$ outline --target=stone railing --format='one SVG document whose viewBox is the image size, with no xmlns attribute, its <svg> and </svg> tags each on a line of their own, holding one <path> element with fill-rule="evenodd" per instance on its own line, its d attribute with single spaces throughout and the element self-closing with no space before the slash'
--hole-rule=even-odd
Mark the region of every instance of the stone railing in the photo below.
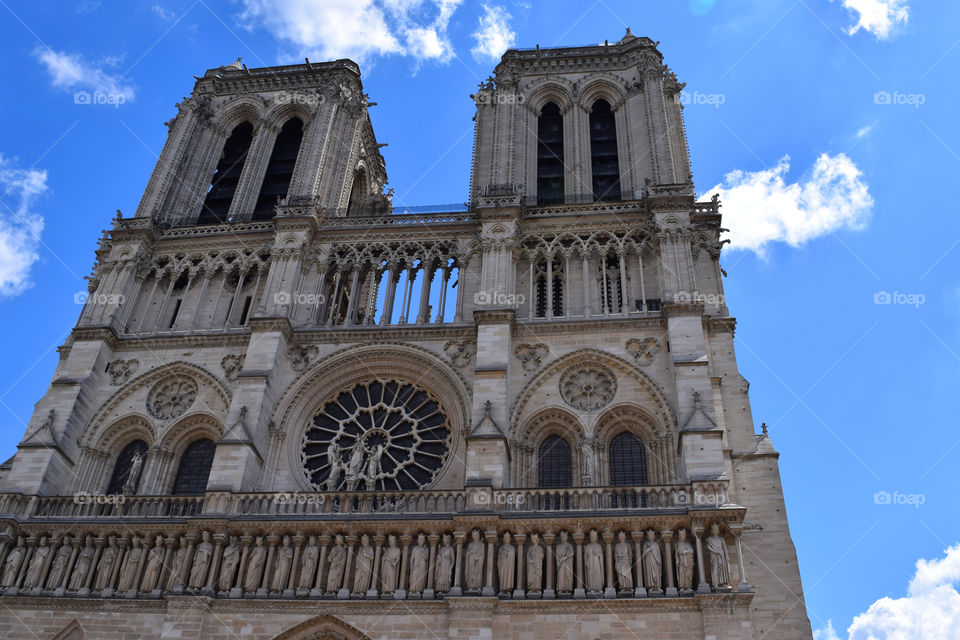
<svg viewBox="0 0 960 640">
<path fill-rule="evenodd" d="M 578 512 L 647 512 L 661 510 L 714 509 L 728 504 L 728 480 L 720 479 L 680 485 L 547 488 L 496 488 L 482 484 L 463 489 L 383 492 L 292 492 L 288 491 L 247 493 L 210 492 L 203 496 L 117 496 L 82 494 L 71 496 L 26 496 L 14 493 L 0 494 L 0 517 L 7 516 L 23 520 L 42 520 L 116 518 L 128 520 L 170 518 L 209 517 L 283 518 L 359 516 L 449 516 L 464 512 L 571 514 Z"/>
</svg>

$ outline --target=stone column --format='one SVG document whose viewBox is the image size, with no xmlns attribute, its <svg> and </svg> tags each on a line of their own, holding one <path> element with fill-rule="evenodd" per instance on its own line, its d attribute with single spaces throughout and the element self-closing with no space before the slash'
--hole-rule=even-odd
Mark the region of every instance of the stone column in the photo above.
<svg viewBox="0 0 960 640">
<path fill-rule="evenodd" d="M 114 587 L 117 583 L 117 579 L 125 558 L 127 546 L 130 542 L 124 538 L 118 539 L 118 552 L 112 568 L 111 577 L 107 585 L 100 594 L 104 598 L 113 596 Z"/>
<path fill-rule="evenodd" d="M 672 549 L 672 541 L 673 531 L 669 529 L 661 532 L 661 536 L 664 544 L 664 552 L 663 561 L 666 567 L 666 586 L 665 597 L 678 597 L 678 592 L 674 580 L 674 569 Z"/>
<path fill-rule="evenodd" d="M 698 571 L 698 580 L 697 593 L 711 593 L 710 585 L 706 582 L 704 574 L 704 561 L 701 540 L 701 535 L 703 532 L 703 527 L 691 527 L 694 534 Z"/>
<path fill-rule="evenodd" d="M 526 539 L 526 534 L 522 533 L 517 533 L 513 536 L 516 543 L 516 559 L 515 582 L 515 587 L 513 594 L 513 599 L 525 599 L 525 594 L 524 571 L 526 565 L 524 551 L 524 543 Z"/>
<path fill-rule="evenodd" d="M 188 542 L 188 546 L 183 558 L 183 562 L 180 568 L 179 583 L 172 591 L 177 594 L 182 594 L 189 580 L 189 575 L 192 565 L 197 537 L 197 533 L 189 533 L 185 535 Z"/>
<path fill-rule="evenodd" d="M 745 573 L 745 568 L 743 558 L 743 552 L 741 540 L 742 527 L 738 526 L 734 526 L 727 526 L 735 536 L 738 560 L 739 578 L 737 589 L 738 592 L 748 592 L 752 591 L 752 587 L 748 582 Z"/>
<path fill-rule="evenodd" d="M 455 561 L 454 582 L 448 595 L 453 596 L 462 596 L 462 591 L 461 583 L 462 575 L 462 568 L 463 544 L 467 533 L 462 531 L 458 531 L 454 533 L 456 545 Z"/>
<path fill-rule="evenodd" d="M 545 549 L 546 573 L 546 580 L 544 586 L 543 599 L 555 599 L 555 566 L 553 556 L 553 545 L 555 541 L 555 534 L 549 531 L 543 534 L 542 538 Z"/>
<path fill-rule="evenodd" d="M 88 570 L 83 586 L 77 593 L 78 597 L 86 597 L 90 595 L 91 585 L 99 563 L 103 548 L 106 543 L 106 539 L 98 537 L 94 539 L 95 553 L 93 560 Z"/>
<path fill-rule="evenodd" d="M 348 535 L 345 539 L 348 548 L 347 553 L 347 558 L 344 570 L 344 574 L 341 588 L 337 594 L 337 599 L 342 599 L 347 600 L 350 598 L 351 588 L 350 583 L 351 571 L 355 549 L 358 538 L 356 535 Z"/>
<path fill-rule="evenodd" d="M 605 554 L 606 587 L 604 594 L 604 598 L 616 598 L 617 592 L 614 581 L 612 548 L 614 537 L 613 531 L 603 531 L 602 538 L 604 542 Z"/>
<path fill-rule="evenodd" d="M 237 578 L 235 585 L 230 591 L 229 598 L 241 598 L 243 593 L 243 583 L 245 579 L 248 562 L 249 562 L 250 548 L 255 539 L 252 535 L 244 535 L 240 537 L 241 543 L 241 556 Z"/>
<path fill-rule="evenodd" d="M 274 568 L 273 563 L 277 546 L 281 539 L 279 535 L 269 535 L 266 539 L 268 545 L 267 558 L 264 566 L 264 570 L 260 586 L 256 592 L 257 597 L 267 597 L 269 594 L 269 587 L 272 577 Z"/>
<path fill-rule="evenodd" d="M 575 577 L 575 587 L 573 595 L 574 599 L 585 599 L 586 595 L 584 587 L 584 580 L 583 576 L 584 572 L 582 544 L 584 539 L 584 532 L 578 531 L 572 535 L 576 548 Z"/>
<path fill-rule="evenodd" d="M 210 567 L 206 584 L 201 591 L 201 595 L 205 595 L 212 596 L 215 592 L 214 586 L 219 570 L 222 557 L 222 552 L 223 548 L 227 542 L 227 535 L 223 533 L 217 533 L 213 535 L 214 543 L 214 549 Z"/>
<path fill-rule="evenodd" d="M 428 537 L 430 548 L 427 581 L 426 587 L 421 596 L 422 599 L 431 599 L 435 598 L 434 583 L 435 566 L 437 547 L 440 537 L 438 534 L 430 534 Z"/>
<path fill-rule="evenodd" d="M 495 559 L 494 554 L 495 548 L 495 544 L 497 537 L 496 531 L 486 531 L 484 535 L 487 544 L 486 557 L 486 578 L 485 585 L 482 590 L 481 595 L 486 596 L 492 596 L 496 595 L 493 585 L 494 565 Z"/>
<path fill-rule="evenodd" d="M 83 536 L 79 533 L 72 543 L 73 548 L 62 578 L 59 585 L 55 585 L 54 596 L 62 596 L 65 592 L 76 560 L 80 552 L 81 547 L 83 543 Z"/>
<path fill-rule="evenodd" d="M 298 533 L 291 538 L 295 546 L 293 559 L 288 580 L 287 587 L 281 595 L 286 598 L 293 598 L 295 595 L 295 588 L 298 571 L 300 568 L 300 557 L 305 539 L 303 535 Z"/>
<path fill-rule="evenodd" d="M 635 583 L 634 596 L 638 598 L 647 598 L 647 592 L 644 586 L 642 562 L 642 548 L 643 532 L 638 530 L 634 530 L 630 532 L 631 538 L 634 543 L 634 561 Z"/>
<path fill-rule="evenodd" d="M 400 600 L 405 599 L 407 592 L 405 587 L 407 583 L 407 575 L 409 563 L 409 546 L 412 540 L 412 535 L 405 533 L 401 535 L 402 550 L 401 555 L 401 567 L 398 584 L 393 598 Z"/>
<path fill-rule="evenodd" d="M 366 593 L 367 599 L 376 599 L 378 596 L 378 583 L 380 579 L 380 569 L 384 536 L 378 533 L 373 538 L 375 546 L 375 557 L 373 563 L 370 585 Z"/>
</svg>

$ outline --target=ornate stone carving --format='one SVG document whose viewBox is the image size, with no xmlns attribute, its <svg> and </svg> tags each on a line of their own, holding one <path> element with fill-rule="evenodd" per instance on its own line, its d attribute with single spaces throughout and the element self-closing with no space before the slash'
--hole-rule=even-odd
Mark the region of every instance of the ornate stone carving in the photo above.
<svg viewBox="0 0 960 640">
<path fill-rule="evenodd" d="M 343 576 L 347 553 L 342 534 L 337 534 L 335 537 L 334 545 L 330 551 L 329 556 L 329 565 L 326 586 L 326 590 L 328 594 L 335 594 L 340 588 L 343 582 Z"/>
<path fill-rule="evenodd" d="M 146 408 L 153 417 L 164 420 L 174 419 L 186 412 L 196 398 L 198 390 L 196 382 L 192 378 L 179 376 L 162 380 L 149 392 Z"/>
<path fill-rule="evenodd" d="M 474 343 L 462 340 L 450 340 L 444 346 L 444 352 L 448 357 L 454 366 L 460 368 L 467 366 L 471 362 L 476 350 L 476 346 Z"/>
<path fill-rule="evenodd" d="M 222 555 L 220 571 L 217 584 L 218 590 L 221 594 L 228 593 L 232 588 L 234 579 L 240 559 L 241 550 L 238 544 L 238 538 L 235 536 L 231 536 L 229 545 L 225 547 Z"/>
<path fill-rule="evenodd" d="M 93 545 L 93 536 L 88 535 L 85 540 L 85 545 L 80 553 L 72 572 L 68 586 L 68 591 L 75 592 L 84 587 L 85 583 L 96 553 L 96 549 Z"/>
<path fill-rule="evenodd" d="M 618 534 L 618 540 L 615 546 L 615 554 L 614 567 L 616 574 L 618 586 L 621 591 L 632 591 L 634 587 L 632 574 L 633 568 L 631 544 L 626 540 L 626 533 L 621 530 Z"/>
<path fill-rule="evenodd" d="M 291 540 L 289 535 L 284 535 L 282 539 L 281 545 L 277 551 L 277 555 L 276 566 L 273 573 L 270 592 L 276 594 L 281 593 L 285 590 L 292 566 L 294 551 L 291 545 Z"/>
<path fill-rule="evenodd" d="M 417 535 L 417 544 L 412 548 L 410 558 L 410 573 L 409 592 L 412 594 L 420 594 L 426 587 L 428 574 L 429 550 L 426 544 L 426 538 L 425 534 L 421 533 Z"/>
<path fill-rule="evenodd" d="M 24 544 L 24 539 L 22 536 L 18 538 L 16 546 L 12 548 L 5 559 L 3 572 L 0 578 L 0 587 L 5 588 L 11 587 L 15 582 L 20 565 L 26 551 Z"/>
<path fill-rule="evenodd" d="M 455 551 L 451 544 L 451 536 L 448 534 L 443 534 L 442 539 L 442 543 L 438 551 L 436 562 L 435 575 L 435 588 L 438 593 L 446 593 L 450 591 L 453 571 L 455 563 Z"/>
<path fill-rule="evenodd" d="M 520 361 L 524 371 L 532 372 L 539 368 L 542 363 L 542 359 L 549 353 L 549 346 L 543 343 L 530 344 L 528 343 L 518 344 L 513 353 Z"/>
<path fill-rule="evenodd" d="M 516 549 L 511 542 L 511 534 L 505 531 L 502 536 L 502 543 L 499 547 L 497 561 L 497 568 L 499 579 L 499 590 L 501 594 L 509 594 L 514 588 L 516 560 Z"/>
<path fill-rule="evenodd" d="M 583 550 L 585 580 L 586 590 L 592 594 L 602 593 L 604 580 L 604 571 L 603 550 L 601 545 L 598 541 L 598 534 L 596 530 L 592 529 L 589 534 L 589 542 L 584 545 Z"/>
<path fill-rule="evenodd" d="M 588 411 L 599 409 L 609 403 L 615 395 L 617 386 L 615 377 L 611 371 L 599 365 L 592 364 L 571 368 L 561 379 L 559 387 L 561 396 L 569 405 L 577 409 Z"/>
<path fill-rule="evenodd" d="M 654 337 L 647 337 L 642 339 L 636 338 L 629 339 L 625 344 L 626 350 L 634 359 L 639 366 L 647 366 L 653 362 L 655 356 L 661 349 L 660 341 Z"/>
<path fill-rule="evenodd" d="M 662 558 L 660 546 L 656 538 L 654 529 L 649 529 L 646 534 L 646 538 L 642 548 L 642 563 L 644 582 L 649 594 L 661 594 Z"/>
<path fill-rule="evenodd" d="M 542 591 L 543 585 L 542 577 L 544 554 L 544 547 L 540 544 L 539 535 L 535 531 L 530 537 L 530 545 L 527 550 L 526 555 L 526 579 L 528 592 L 533 592 L 537 593 Z"/>
<path fill-rule="evenodd" d="M 682 529 L 678 533 L 678 538 L 675 547 L 676 576 L 678 589 L 681 594 L 688 594 L 693 592 L 694 562 L 694 557 L 695 551 L 693 546 L 687 539 L 687 534 L 686 530 Z"/>
<path fill-rule="evenodd" d="M 715 591 L 727 591 L 731 589 L 729 585 L 730 580 L 729 559 L 729 553 L 724 539 L 720 536 L 719 525 L 713 524 L 711 527 L 711 535 L 706 540 L 706 549 L 709 556 L 710 576 L 711 585 Z"/>
<path fill-rule="evenodd" d="M 397 589 L 399 578 L 401 556 L 401 549 L 397 547 L 397 543 L 396 536 L 392 534 L 388 536 L 387 548 L 383 551 L 383 556 L 381 564 L 381 577 L 382 593 L 387 594 L 394 593 Z"/>
<path fill-rule="evenodd" d="M 256 592 L 260 585 L 260 580 L 262 575 L 266 557 L 266 551 L 263 536 L 256 536 L 254 547 L 250 550 L 250 556 L 243 583 L 244 591 L 250 593 Z"/>
<path fill-rule="evenodd" d="M 94 588 L 99 591 L 109 587 L 112 583 L 113 570 L 116 563 L 119 550 L 117 544 L 117 539 L 115 535 L 111 535 L 108 539 L 108 543 L 102 552 L 99 564 L 97 568 L 97 576 Z"/>
<path fill-rule="evenodd" d="M 370 540 L 368 534 L 362 534 L 360 541 L 360 547 L 357 552 L 356 559 L 356 565 L 354 577 L 353 594 L 361 595 L 365 595 L 370 585 L 375 557 L 375 551 L 370 545 Z"/>
<path fill-rule="evenodd" d="M 136 371 L 139 365 L 139 360 L 135 359 L 125 360 L 119 359 L 110 362 L 107 366 L 106 370 L 111 379 L 111 384 L 116 385 L 120 385 L 125 384 Z"/>
<path fill-rule="evenodd" d="M 471 592 L 479 592 L 483 584 L 483 565 L 485 554 L 485 549 L 483 541 L 481 539 L 481 533 L 478 529 L 474 529 L 471 533 L 471 541 L 467 547 L 466 554 L 464 571 L 465 575 L 465 585 L 467 590 Z"/>
<path fill-rule="evenodd" d="M 314 345 L 291 345 L 288 350 L 288 356 L 291 368 L 297 372 L 303 372 L 319 354 L 319 349 Z"/>
<path fill-rule="evenodd" d="M 145 570 L 141 582 L 140 591 L 145 592 L 150 592 L 155 588 L 162 572 L 165 551 L 164 546 L 164 540 L 162 535 L 158 535 L 155 540 L 153 546 L 148 553 Z"/>
<path fill-rule="evenodd" d="M 224 376 L 227 380 L 232 382 L 236 380 L 239 373 L 243 368 L 245 360 L 245 354 L 239 355 L 226 355 L 221 361 L 221 366 L 224 372 Z"/>
<path fill-rule="evenodd" d="M 556 565 L 556 591 L 559 593 L 567 593 L 572 592 L 573 588 L 574 570 L 574 547 L 568 540 L 568 535 L 567 531 L 560 531 L 560 540 L 556 545 L 554 552 Z"/>
<path fill-rule="evenodd" d="M 416 384 L 393 380 L 372 380 L 343 390 L 326 402 L 305 430 L 301 439 L 301 461 L 309 482 L 317 489 L 334 490 L 341 487 L 354 491 L 362 485 L 368 490 L 420 489 L 430 485 L 441 469 L 451 447 L 452 431 L 444 408 L 433 394 Z"/>
</svg>

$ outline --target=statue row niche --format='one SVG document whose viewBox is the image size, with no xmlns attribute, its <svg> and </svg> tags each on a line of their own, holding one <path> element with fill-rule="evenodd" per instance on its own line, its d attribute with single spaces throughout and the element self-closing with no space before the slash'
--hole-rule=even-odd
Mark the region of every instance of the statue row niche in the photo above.
<svg viewBox="0 0 960 640">
<path fill-rule="evenodd" d="M 584 533 L 503 533 L 499 537 L 476 529 L 454 541 L 450 534 L 385 535 L 234 536 L 206 531 L 179 536 L 133 537 L 64 536 L 54 542 L 47 536 L 12 539 L 9 533 L 0 545 L 0 590 L 6 595 L 32 595 L 122 597 L 159 597 L 163 592 L 228 597 L 297 597 L 351 599 L 428 599 L 450 595 L 498 595 L 503 598 L 634 597 L 685 595 L 698 591 L 730 591 L 729 552 L 716 523 L 703 543 L 707 555 L 697 564 L 700 542 L 692 545 L 683 529 L 659 538 L 654 530 L 628 535 L 626 531 L 599 533 L 596 528 Z"/>
</svg>

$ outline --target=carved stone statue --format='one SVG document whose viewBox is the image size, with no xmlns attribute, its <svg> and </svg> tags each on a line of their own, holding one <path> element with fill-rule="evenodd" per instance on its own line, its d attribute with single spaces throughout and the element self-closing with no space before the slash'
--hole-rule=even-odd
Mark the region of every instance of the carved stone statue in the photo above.
<svg viewBox="0 0 960 640">
<path fill-rule="evenodd" d="M 466 589 L 472 591 L 478 591 L 482 588 L 483 582 L 483 564 L 485 552 L 484 548 L 484 544 L 481 540 L 481 533 L 478 529 L 474 529 L 471 533 L 471 541 L 468 546 L 466 551 L 465 572 L 465 581 Z"/>
<path fill-rule="evenodd" d="M 133 495 L 136 491 L 140 472 L 143 462 L 143 458 L 138 450 L 133 456 L 127 478 L 123 485 L 121 490 L 124 495 Z"/>
<path fill-rule="evenodd" d="M 559 593 L 572 592 L 573 588 L 574 564 L 574 559 L 575 551 L 573 546 L 568 540 L 568 533 L 562 530 L 559 535 L 560 539 L 555 548 L 556 576 L 556 591 Z"/>
<path fill-rule="evenodd" d="M 241 550 L 236 536 L 231 536 L 229 543 L 223 550 L 217 585 L 219 592 L 226 593 L 230 591 L 233 586 L 234 579 L 241 554 Z"/>
<path fill-rule="evenodd" d="M 329 553 L 329 565 L 326 586 L 327 593 L 336 593 L 342 585 L 344 569 L 347 555 L 347 550 L 344 544 L 344 540 L 342 534 L 336 534 L 334 545 Z"/>
<path fill-rule="evenodd" d="M 543 582 L 542 578 L 544 554 L 544 547 L 540 544 L 539 535 L 532 532 L 529 546 L 526 552 L 526 571 L 527 591 L 538 592 L 542 591 Z"/>
<path fill-rule="evenodd" d="M 177 587 L 183 587 L 182 578 L 182 572 L 188 548 L 186 536 L 181 535 L 179 539 L 179 546 L 173 556 L 173 560 L 170 564 L 170 571 L 167 583 L 167 591 Z"/>
<path fill-rule="evenodd" d="M 370 546 L 370 540 L 368 534 L 362 534 L 360 541 L 360 547 L 357 553 L 355 574 L 354 578 L 353 593 L 363 595 L 370 586 L 370 584 L 375 553 L 374 549 Z"/>
<path fill-rule="evenodd" d="M 502 536 L 502 543 L 498 551 L 497 566 L 499 581 L 499 589 L 501 594 L 509 594 L 514 588 L 516 560 L 516 549 L 511 543 L 511 536 L 509 532 L 504 532 Z"/>
<path fill-rule="evenodd" d="M 112 579 L 113 568 L 117 558 L 118 552 L 117 541 L 115 535 L 110 535 L 108 539 L 108 544 L 104 547 L 97 569 L 97 575 L 94 589 L 101 590 L 109 587 Z"/>
<path fill-rule="evenodd" d="M 94 558 L 96 551 L 93 545 L 93 537 L 89 535 L 86 538 L 84 547 L 80 553 L 73 569 L 68 586 L 68 590 L 73 591 L 77 591 L 85 586 L 87 576 Z"/>
<path fill-rule="evenodd" d="M 378 444 L 376 448 L 369 450 L 368 454 L 366 474 L 365 476 L 366 486 L 368 490 L 374 489 L 376 480 L 381 476 L 381 469 L 380 462 L 384 452 L 384 445 Z"/>
<path fill-rule="evenodd" d="M 202 541 L 196 546 L 187 586 L 192 590 L 199 590 L 205 586 L 205 581 L 212 557 L 213 553 L 213 545 L 210 541 L 210 535 L 209 531 L 202 531 Z"/>
<path fill-rule="evenodd" d="M 343 463 L 341 457 L 341 450 L 335 439 L 329 443 L 327 450 L 327 460 L 329 467 L 329 473 L 325 483 L 325 487 L 327 491 L 332 491 L 336 490 L 339 484 L 341 473 L 343 469 Z"/>
<path fill-rule="evenodd" d="M 425 534 L 421 533 L 417 536 L 417 544 L 412 548 L 410 558 L 410 571 L 409 592 L 418 594 L 422 592 L 426 587 L 429 566 L 429 550 L 426 544 L 426 538 Z"/>
<path fill-rule="evenodd" d="M 303 549 L 302 556 L 301 572 L 298 584 L 298 591 L 309 591 L 313 586 L 319 555 L 319 549 L 317 545 L 317 540 L 315 534 L 308 537 L 307 546 Z"/>
<path fill-rule="evenodd" d="M 730 573 L 729 568 L 729 556 L 727 547 L 724 539 L 720 536 L 718 523 L 711 526 L 711 536 L 706 539 L 706 546 L 710 561 L 710 576 L 711 584 L 715 590 L 729 590 Z"/>
<path fill-rule="evenodd" d="M 164 546 L 164 540 L 162 535 L 158 535 L 155 540 L 154 545 L 149 551 L 146 563 L 146 568 L 141 581 L 140 590 L 144 592 L 152 591 L 155 587 L 162 571 L 165 551 Z"/>
<path fill-rule="evenodd" d="M 140 562 L 143 552 L 141 545 L 141 540 L 139 536 L 134 535 L 131 541 L 130 549 L 126 554 L 124 558 L 117 587 L 117 592 L 123 592 L 136 587 L 139 585 L 138 574 L 139 574 Z"/>
<path fill-rule="evenodd" d="M 2 575 L 0 579 L 0 587 L 7 588 L 11 587 L 16 579 L 20 563 L 24 556 L 26 550 L 24 546 L 24 537 L 19 536 L 15 547 L 10 550 L 6 558 Z"/>
<path fill-rule="evenodd" d="M 455 551 L 451 544 L 451 536 L 448 534 L 443 534 L 442 539 L 442 543 L 438 551 L 435 569 L 435 581 L 436 591 L 440 593 L 450 592 L 452 575 L 455 562 Z"/>
<path fill-rule="evenodd" d="M 584 546 L 583 551 L 585 574 L 585 585 L 588 592 L 598 593 L 603 591 L 604 573 L 603 550 L 601 545 L 598 541 L 598 534 L 596 530 L 591 530 L 589 534 L 589 542 Z"/>
<path fill-rule="evenodd" d="M 694 556 L 695 552 L 693 546 L 687 539 L 687 534 L 686 530 L 682 529 L 678 533 L 678 538 L 675 548 L 677 581 L 680 592 L 685 593 L 692 593 L 694 570 Z"/>
<path fill-rule="evenodd" d="M 244 578 L 244 591 L 249 592 L 255 592 L 259 587 L 265 561 L 266 553 L 263 536 L 257 536 L 254 545 L 251 549 L 248 563 Z"/>
<path fill-rule="evenodd" d="M 398 584 L 398 580 L 401 558 L 402 558 L 401 551 L 397 546 L 396 536 L 392 534 L 388 536 L 387 549 L 385 549 L 381 563 L 381 573 L 382 593 L 387 594 L 396 592 Z"/>
<path fill-rule="evenodd" d="M 46 588 L 51 589 L 56 589 L 60 584 L 63 579 L 73 552 L 71 544 L 71 539 L 69 535 L 64 535 L 61 541 L 61 545 L 54 557 L 46 581 Z"/>
<path fill-rule="evenodd" d="M 582 472 L 584 476 L 592 481 L 595 475 L 594 466 L 594 452 L 591 440 L 584 439 L 581 444 Z"/>
<path fill-rule="evenodd" d="M 51 552 L 47 536 L 42 536 L 37 546 L 31 559 L 25 576 L 22 585 L 24 591 L 32 589 L 40 584 L 41 576 L 46 560 Z"/>
<path fill-rule="evenodd" d="M 660 546 L 656 539 L 654 529 L 649 529 L 646 534 L 646 540 L 643 544 L 642 551 L 642 563 L 644 582 L 649 592 L 661 592 L 662 560 Z"/>
<path fill-rule="evenodd" d="M 345 474 L 349 489 L 351 487 L 355 488 L 357 483 L 360 478 L 361 470 L 363 463 L 364 448 L 361 442 L 357 441 L 353 446 L 351 456 L 345 470 Z"/>
<path fill-rule="evenodd" d="M 289 535 L 284 535 L 282 539 L 281 545 L 277 552 L 277 557 L 275 570 L 273 574 L 270 589 L 271 593 L 281 593 L 286 587 L 292 565 L 294 551 L 290 544 L 291 540 Z"/>
<path fill-rule="evenodd" d="M 626 539 L 626 533 L 621 530 L 618 534 L 618 541 L 615 547 L 615 560 L 614 567 L 616 572 L 619 589 L 624 590 L 633 590 L 632 563 L 632 554 L 631 545 Z"/>
</svg>

